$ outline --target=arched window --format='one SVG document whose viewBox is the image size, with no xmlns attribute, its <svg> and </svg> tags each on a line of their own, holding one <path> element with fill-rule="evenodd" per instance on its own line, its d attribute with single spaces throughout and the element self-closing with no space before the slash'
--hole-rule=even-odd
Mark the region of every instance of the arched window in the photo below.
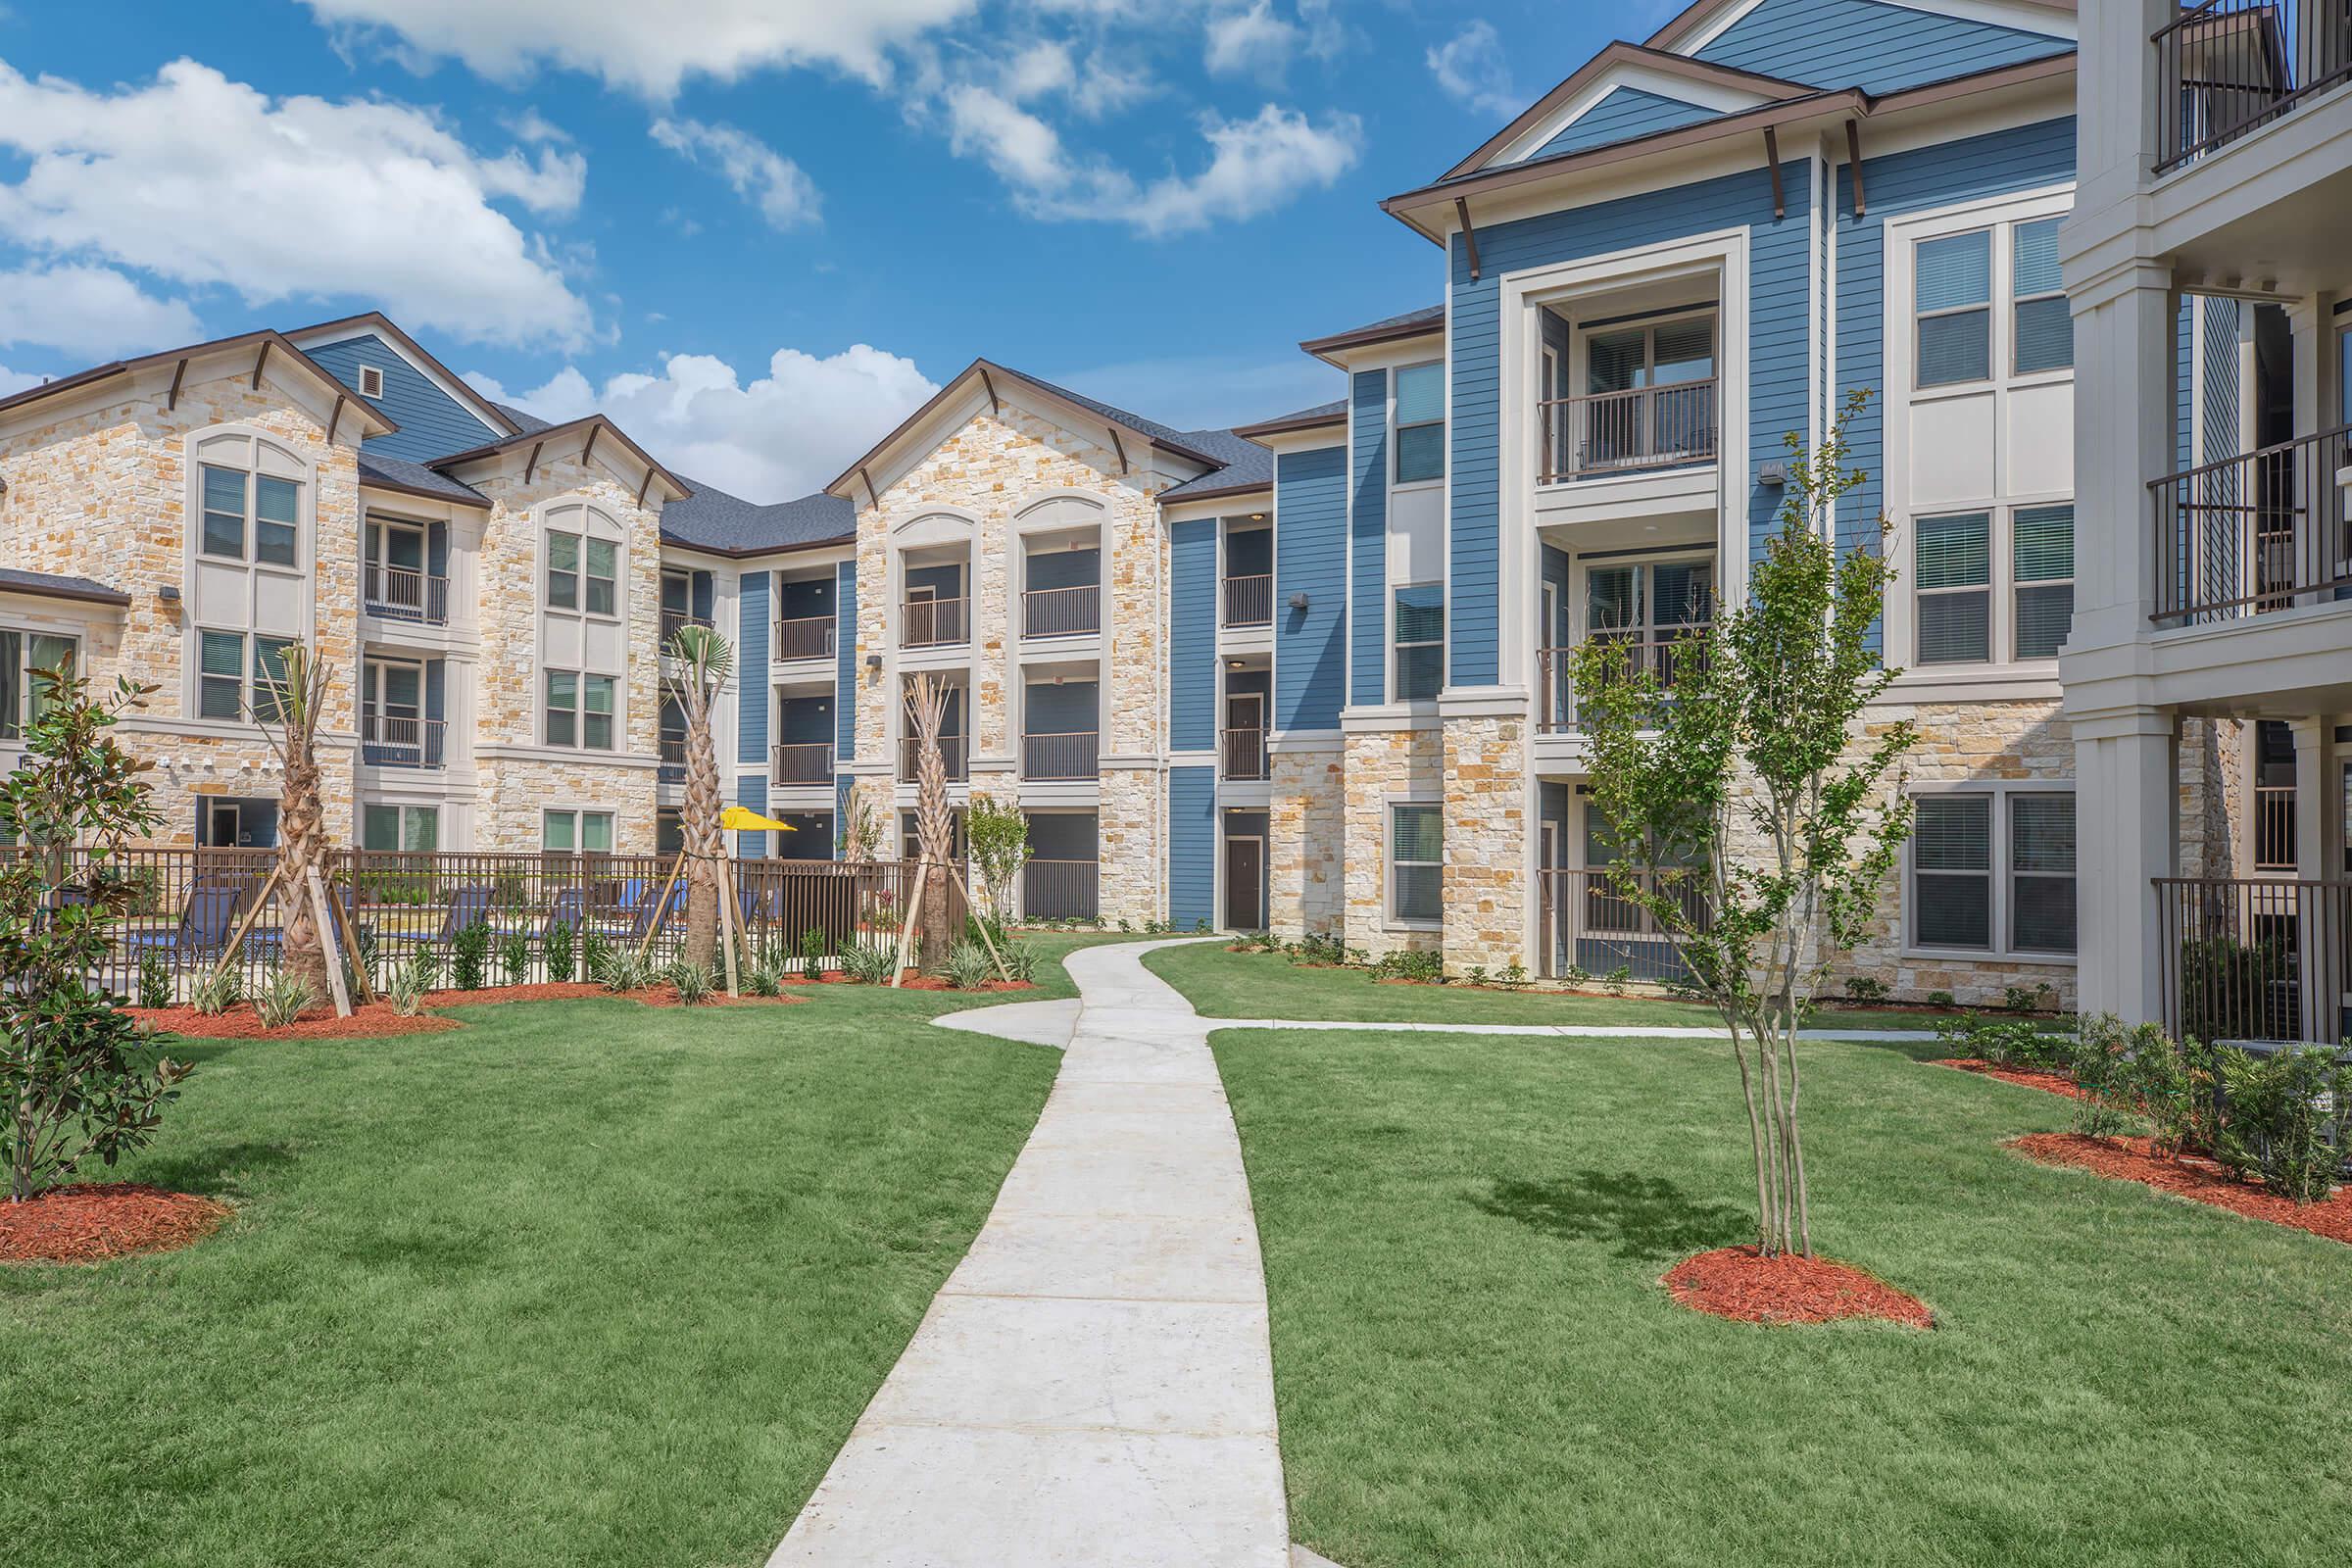
<svg viewBox="0 0 2352 1568">
<path fill-rule="evenodd" d="M 551 505 L 541 518 L 539 591 L 539 739 L 547 746 L 604 752 L 623 750 L 625 745 L 625 675 L 628 653 L 625 529 L 605 511 L 580 501 Z"/>
<path fill-rule="evenodd" d="M 312 466 L 301 455 L 263 432 L 231 427 L 190 437 L 186 505 L 187 616 L 183 713 L 228 721 L 273 711 L 277 660 L 285 648 L 304 639 L 312 620 L 315 485 Z"/>
</svg>

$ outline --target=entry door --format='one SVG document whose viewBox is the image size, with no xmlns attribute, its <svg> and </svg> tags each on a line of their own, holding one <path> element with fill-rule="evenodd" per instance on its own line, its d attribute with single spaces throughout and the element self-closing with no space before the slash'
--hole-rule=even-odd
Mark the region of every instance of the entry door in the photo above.
<svg viewBox="0 0 2352 1568">
<path fill-rule="evenodd" d="M 1264 862 L 1264 840 L 1260 837 L 1229 837 L 1226 841 L 1226 927 L 1243 932 L 1254 932 L 1265 928 L 1262 893 Z"/>
<path fill-rule="evenodd" d="M 204 815 L 201 843 L 211 847 L 235 847 L 240 843 L 241 825 L 241 808 L 235 801 L 206 801 L 199 804 Z"/>
</svg>

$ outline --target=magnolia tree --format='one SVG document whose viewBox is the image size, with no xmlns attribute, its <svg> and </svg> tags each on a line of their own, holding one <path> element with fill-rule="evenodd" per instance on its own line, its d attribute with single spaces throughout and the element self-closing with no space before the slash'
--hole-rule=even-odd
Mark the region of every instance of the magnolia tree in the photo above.
<svg viewBox="0 0 2352 1568">
<path fill-rule="evenodd" d="M 1605 871 L 1610 892 L 1643 910 L 1665 935 L 1698 995 L 1714 1005 L 1731 1033 L 1751 1135 L 1761 1252 L 1812 1254 L 1795 1033 L 1830 961 L 1860 941 L 1912 822 L 1902 789 L 1884 786 L 1917 737 L 1910 722 L 1863 724 L 1864 710 L 1900 672 L 1881 664 L 1871 636 L 1892 572 L 1874 539 L 1872 549 L 1838 550 L 1832 525 L 1836 503 L 1866 477 L 1847 466 L 1846 425 L 1867 393 L 1852 397 L 1817 450 L 1792 435 L 1782 525 L 1750 571 L 1746 603 L 1721 615 L 1706 634 L 1670 647 L 1667 660 L 1644 662 L 1624 643 L 1590 641 L 1574 657 L 1579 721 L 1590 747 L 1590 798 L 1617 858 Z"/>
<path fill-rule="evenodd" d="M 111 701 L 93 701 L 80 677 L 61 668 L 35 673 L 36 709 L 24 729 L 24 760 L 0 785 L 0 834 L 16 848 L 0 865 L 0 1095 L 6 1095 L 9 1199 L 22 1203 L 92 1156 L 109 1165 L 148 1141 L 189 1068 L 169 1058 L 150 1059 L 129 1014 L 90 978 L 107 958 L 115 926 L 141 896 L 140 880 L 122 862 L 117 847 L 124 837 L 147 835 L 159 821 L 141 775 L 149 764 L 134 760 L 109 733 L 119 715 L 154 689 L 120 680 Z"/>
<path fill-rule="evenodd" d="M 1000 927 L 1009 922 L 1012 914 L 1012 891 L 1030 856 L 1029 827 L 1025 814 L 1015 806 L 986 795 L 973 797 L 966 809 L 966 841 L 989 904 L 989 914 Z"/>
<path fill-rule="evenodd" d="M 680 823 L 686 865 L 684 962 L 708 971 L 716 953 L 720 916 L 719 865 L 725 852 L 722 824 L 723 797 L 712 733 L 712 716 L 718 695 L 733 672 L 731 645 L 712 628 L 689 624 L 673 632 L 667 651 L 678 669 L 672 686 L 685 716 L 685 794 Z"/>
</svg>

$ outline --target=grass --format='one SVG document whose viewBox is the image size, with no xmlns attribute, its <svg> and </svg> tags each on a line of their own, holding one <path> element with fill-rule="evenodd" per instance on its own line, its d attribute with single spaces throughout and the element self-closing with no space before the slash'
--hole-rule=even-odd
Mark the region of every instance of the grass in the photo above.
<svg viewBox="0 0 2352 1568">
<path fill-rule="evenodd" d="M 180 1046 L 200 1063 L 154 1148 L 109 1174 L 224 1197 L 240 1210 L 227 1229 L 187 1251 L 95 1266 L 0 1269 L 0 1530 L 12 1568 L 88 1564 L 760 1564 L 773 1548 L 979 1226 L 1041 1106 L 1058 1063 L 1053 1051 L 928 1029 L 923 1020 L 981 998 L 829 986 L 793 1008 L 655 1009 L 605 1000 L 465 1008 L 466 1031 L 375 1041 Z M 1041 963 L 1042 995 L 1069 995 L 1066 974 Z M 1033 937 L 1049 960 L 1077 943 Z"/>
<path fill-rule="evenodd" d="M 2066 1102 L 2040 1092 L 1913 1063 L 1905 1051 L 1828 1043 L 1808 1049 L 1805 1096 L 1817 1243 L 1927 1299 L 1942 1320 L 1932 1334 L 1865 1324 L 1776 1330 L 1710 1319 L 1671 1304 L 1655 1281 L 1680 1256 L 1746 1238 L 1752 1195 L 1746 1137 L 1728 1051 L 1711 1043 L 1419 1039 L 1370 1033 L 1224 1032 L 1213 1040 L 1241 1131 L 1268 1272 L 1277 1394 L 1294 1538 L 1348 1568 L 1566 1564 L 2285 1564 L 2318 1561 L 2340 1537 L 2352 1487 L 2343 1392 L 2352 1386 L 2352 1249 L 2084 1174 L 2029 1164 L 1998 1146 L 2016 1133 L 2066 1128 Z"/>
<path fill-rule="evenodd" d="M 1144 964 L 1177 989 L 1204 1016 L 1250 1019 L 1655 1026 L 1718 1026 L 1719 1018 L 1710 1006 L 1656 997 L 1612 997 L 1384 982 L 1362 969 L 1293 964 L 1280 954 L 1229 952 L 1222 944 L 1208 943 L 1162 950 L 1145 956 Z M 1817 1028 L 1932 1030 L 1953 1016 L 1886 1010 L 1829 1008 L 1816 1017 Z"/>
</svg>

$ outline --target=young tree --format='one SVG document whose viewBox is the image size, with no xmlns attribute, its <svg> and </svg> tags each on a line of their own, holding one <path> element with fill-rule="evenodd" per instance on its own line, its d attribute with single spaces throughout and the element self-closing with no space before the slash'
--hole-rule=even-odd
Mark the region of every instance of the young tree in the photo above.
<svg viewBox="0 0 2352 1568">
<path fill-rule="evenodd" d="M 1014 805 L 1004 803 L 992 796 L 980 795 L 973 798 L 966 809 L 966 840 L 990 906 L 990 915 L 1000 927 L 1011 919 L 1012 890 L 1030 857 L 1029 827 L 1025 814 Z"/>
<path fill-rule="evenodd" d="M 150 764 L 133 760 L 107 731 L 151 690 L 121 679 L 110 702 L 93 701 L 79 676 L 61 668 L 35 674 L 36 708 L 24 728 L 25 759 L 0 785 L 0 834 L 19 847 L 0 865 L 0 1090 L 7 1107 L 8 1181 L 11 1202 L 24 1202 L 93 1155 L 107 1164 L 148 1141 L 189 1068 L 167 1057 L 148 1063 L 132 1019 L 114 998 L 90 981 L 109 955 L 112 929 L 138 897 L 138 881 L 122 863 L 119 847 L 124 836 L 145 836 L 159 821 L 141 775 Z M 71 867 L 71 850 L 84 840 L 88 846 L 79 868 Z"/>
<path fill-rule="evenodd" d="M 1812 1253 L 1795 1033 L 1829 961 L 1860 941 L 1912 821 L 1899 777 L 1884 796 L 1881 788 L 1917 737 L 1910 722 L 1863 723 L 1865 710 L 1901 671 L 1881 665 L 1871 635 L 1893 572 L 1877 545 L 1840 552 L 1834 540 L 1835 504 L 1866 477 L 1847 466 L 1846 424 L 1868 395 L 1851 398 L 1820 447 L 1810 452 L 1794 434 L 1781 528 L 1750 572 L 1747 602 L 1721 614 L 1707 634 L 1673 646 L 1661 666 L 1618 641 L 1587 642 L 1572 660 L 1580 725 L 1587 735 L 1591 799 L 1618 859 L 1606 871 L 1610 892 L 1645 911 L 1664 933 L 1697 992 L 1715 1006 L 1731 1034 L 1752 1137 L 1760 1251 Z"/>
<path fill-rule="evenodd" d="M 953 848 L 953 816 L 948 803 L 945 764 L 940 745 L 950 688 L 940 676 L 927 670 L 910 678 L 906 696 L 908 718 L 917 744 L 917 837 L 921 858 L 930 864 L 921 887 L 915 890 L 914 917 L 924 965 L 933 966 L 943 963 L 956 935 L 950 917 L 950 859 Z"/>
<path fill-rule="evenodd" d="M 718 863 L 725 852 L 721 821 L 723 799 L 711 729 L 711 715 L 718 694 L 732 674 L 732 651 L 725 639 L 710 627 L 687 624 L 672 634 L 668 651 L 679 669 L 674 683 L 686 719 L 686 790 L 681 816 L 687 886 L 684 961 L 708 970 L 716 952 L 719 918 Z"/>
<path fill-rule="evenodd" d="M 867 862 L 879 858 L 882 841 L 882 830 L 879 818 L 866 793 L 853 786 L 845 807 L 838 842 L 842 859 L 848 862 Z"/>
<path fill-rule="evenodd" d="M 314 998 L 331 996 L 327 953 L 332 934 L 320 930 L 308 879 L 314 870 L 323 870 L 329 849 L 316 741 L 329 683 L 329 666 L 305 645 L 293 645 L 278 652 L 275 671 L 257 681 L 252 715 L 277 759 L 281 775 L 278 856 L 278 902 L 282 914 L 281 967 L 309 982 Z"/>
</svg>

